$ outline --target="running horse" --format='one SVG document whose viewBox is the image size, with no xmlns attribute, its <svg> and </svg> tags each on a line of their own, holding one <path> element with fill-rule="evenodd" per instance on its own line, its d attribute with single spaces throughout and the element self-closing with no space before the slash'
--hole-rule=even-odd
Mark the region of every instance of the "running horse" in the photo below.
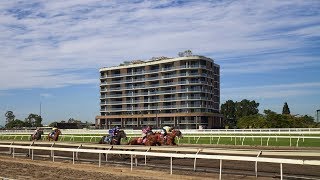
<svg viewBox="0 0 320 180">
<path fill-rule="evenodd" d="M 160 133 L 153 133 L 148 135 L 147 135 L 145 140 L 144 141 L 142 137 L 137 137 L 132 139 L 128 144 L 129 145 L 137 145 L 154 146 L 158 146 L 156 145 L 160 146 L 161 144 L 161 140 Z"/>
<path fill-rule="evenodd" d="M 167 140 L 163 139 L 162 141 L 162 145 L 177 145 L 175 142 L 175 138 L 177 137 L 181 138 L 183 137 L 181 131 L 179 130 L 174 129 L 173 131 L 172 129 L 172 132 L 167 134 L 166 139 Z"/>
<path fill-rule="evenodd" d="M 51 132 L 49 133 L 47 137 L 50 142 L 51 140 L 54 141 L 58 141 L 59 134 L 60 136 L 62 134 L 60 130 L 58 129 L 56 129 L 54 134 L 55 135 L 51 136 Z"/>
<path fill-rule="evenodd" d="M 110 142 L 110 135 L 104 136 L 100 139 L 99 144 L 105 144 L 116 145 L 120 145 L 121 143 L 121 139 L 123 138 L 127 139 L 126 132 L 125 134 L 124 130 L 119 130 L 111 140 Z M 107 138 L 108 138 L 108 140 L 104 140 Z"/>
<path fill-rule="evenodd" d="M 37 130 L 39 131 L 34 135 L 32 134 L 30 138 L 31 141 L 40 140 L 41 140 L 41 136 L 43 135 L 43 130 L 39 129 L 41 130 Z"/>
</svg>

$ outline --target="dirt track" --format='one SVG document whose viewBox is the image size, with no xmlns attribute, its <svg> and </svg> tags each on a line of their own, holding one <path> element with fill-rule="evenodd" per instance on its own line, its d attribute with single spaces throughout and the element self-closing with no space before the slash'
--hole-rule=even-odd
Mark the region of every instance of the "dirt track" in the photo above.
<svg viewBox="0 0 320 180">
<path fill-rule="evenodd" d="M 138 167 L 134 166 L 132 173 L 130 169 L 130 158 L 128 157 L 113 155 L 108 155 L 108 162 L 105 161 L 103 156 L 100 169 L 97 161 L 99 157 L 97 154 L 79 153 L 79 157 L 81 161 L 77 161 L 72 165 L 72 160 L 60 159 L 59 156 L 72 158 L 72 153 L 68 152 L 55 152 L 55 162 L 52 162 L 52 158 L 49 158 L 50 151 L 35 151 L 35 155 L 45 155 L 45 157 L 41 156 L 35 156 L 33 161 L 28 157 L 25 156 L 28 151 L 19 149 L 15 153 L 23 153 L 14 158 L 5 154 L 0 155 L 0 177 L 16 179 L 52 179 L 52 177 L 60 179 L 169 179 L 218 179 L 219 165 L 219 160 L 213 160 L 197 159 L 197 172 L 192 171 L 194 159 L 173 159 L 173 175 L 170 175 L 170 160 L 167 158 L 148 158 L 146 167 L 144 164 L 144 157 L 138 157 Z M 255 179 L 254 174 L 254 162 L 228 161 L 223 161 L 222 179 Z M 283 164 L 283 171 L 284 175 L 312 176 L 315 179 L 320 179 L 320 166 L 311 166 L 293 165 Z M 279 164 L 267 163 L 258 163 L 258 176 L 268 176 L 269 178 L 258 177 L 258 179 L 279 179 Z M 307 159 L 320 159 L 319 157 L 308 157 Z M 238 173 L 247 175 L 234 175 Z M 7 150 L 5 147 L 0 150 Z M 95 161 L 85 161 L 89 159 Z"/>
<path fill-rule="evenodd" d="M 85 164 L 87 163 L 75 164 L 73 165 L 71 161 L 65 160 L 58 162 L 53 162 L 41 160 L 32 160 L 21 157 L 14 158 L 6 156 L 1 155 L 0 158 L 0 177 L 4 178 L 15 179 L 84 179 L 82 180 L 91 179 L 112 179 L 116 180 L 121 179 L 183 179 L 187 180 L 190 179 L 217 179 L 219 174 L 209 173 L 197 173 L 193 172 L 190 174 L 185 174 L 177 175 L 178 171 L 174 171 L 171 176 L 166 169 L 165 171 L 159 170 L 156 171 L 143 168 L 135 168 L 131 173 L 130 168 L 119 166 L 111 166 L 103 165 L 99 168 L 96 164 Z M 254 179 L 256 178 L 245 176 L 239 176 L 223 175 L 223 179 Z M 271 179 L 269 178 L 258 178 L 261 179 Z"/>
</svg>

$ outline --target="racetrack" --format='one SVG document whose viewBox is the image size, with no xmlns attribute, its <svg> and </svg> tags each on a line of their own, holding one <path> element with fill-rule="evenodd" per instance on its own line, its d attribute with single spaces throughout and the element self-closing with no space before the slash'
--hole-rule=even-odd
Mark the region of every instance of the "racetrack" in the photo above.
<svg viewBox="0 0 320 180">
<path fill-rule="evenodd" d="M 215 160 L 197 159 L 197 171 L 193 172 L 193 167 L 194 159 L 173 158 L 173 175 L 170 175 L 169 165 L 170 163 L 170 158 L 149 157 L 145 166 L 144 157 L 137 156 L 137 167 L 134 165 L 132 173 L 130 170 L 130 159 L 128 156 L 108 155 L 108 162 L 102 161 L 100 169 L 98 166 L 98 154 L 83 153 L 79 153 L 79 158 L 73 166 L 72 161 L 72 152 L 55 152 L 55 163 L 51 162 L 48 151 L 35 151 L 34 162 L 25 156 L 28 152 L 25 150 L 16 150 L 16 153 L 21 153 L 19 157 L 13 159 L 7 155 L 1 157 L 1 161 L 7 159 L 3 164 L 11 168 L 7 168 L 9 171 L 0 174 L 0 176 L 18 179 L 19 177 L 13 177 L 17 170 L 12 171 L 16 166 L 26 168 L 24 171 L 19 171 L 19 173 L 26 172 L 26 174 L 20 176 L 26 176 L 26 180 L 29 175 L 31 179 L 43 177 L 38 174 L 30 174 L 28 168 L 41 170 L 41 168 L 47 166 L 41 164 L 51 164 L 55 168 L 45 168 L 52 170 L 52 175 L 56 172 L 53 170 L 58 168 L 60 177 L 64 179 L 68 178 L 73 179 L 95 179 L 107 176 L 117 179 L 126 179 L 129 177 L 133 179 L 156 179 L 153 177 L 160 177 L 157 179 L 163 179 L 166 177 L 181 179 L 198 178 L 201 176 L 204 178 L 214 179 L 218 178 L 219 168 L 219 160 Z M 231 161 L 225 161 L 224 159 L 223 164 L 222 179 L 254 178 L 255 174 L 254 172 L 255 166 L 255 162 Z M 320 176 L 320 166 L 295 165 L 283 164 L 283 173 L 285 178 L 292 177 L 306 177 L 317 180 Z M 258 175 L 260 179 L 279 178 L 280 171 L 279 164 L 269 163 L 258 163 Z M 306 151 L 319 152 L 318 148 L 289 148 L 269 147 L 269 149 L 277 150 L 296 151 Z M 226 152 L 231 149 L 230 147 L 204 146 L 197 146 L 195 148 L 216 149 L 224 150 Z M 291 157 L 280 157 L 283 158 L 320 160 L 319 156 Z M 87 175 L 76 176 L 80 174 L 85 171 Z M 2 153 L 9 149 L 1 148 Z M 182 148 L 184 149 L 191 148 L 190 145 Z M 152 176 L 144 175 L 146 174 L 152 174 Z M 68 159 L 58 157 L 68 157 Z M 95 173 L 91 173 L 93 168 Z M 256 147 L 247 147 L 251 149 Z M 31 166 L 25 165 L 30 163 Z M 240 155 L 235 152 L 235 155 Z M 101 172 L 103 175 L 100 177 Z"/>
</svg>

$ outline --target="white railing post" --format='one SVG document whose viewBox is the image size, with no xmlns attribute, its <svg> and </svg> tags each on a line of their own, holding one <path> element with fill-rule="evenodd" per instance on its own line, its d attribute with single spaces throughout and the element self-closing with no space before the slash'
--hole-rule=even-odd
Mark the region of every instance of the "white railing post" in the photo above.
<svg viewBox="0 0 320 180">
<path fill-rule="evenodd" d="M 222 178 L 222 159 L 220 159 L 220 167 L 219 176 L 219 180 L 223 179 Z"/>
<path fill-rule="evenodd" d="M 283 180 L 283 167 L 281 162 L 280 165 L 280 179 Z"/>
<path fill-rule="evenodd" d="M 131 154 L 131 172 L 133 169 L 133 154 Z"/>
<path fill-rule="evenodd" d="M 54 163 L 54 150 L 52 150 L 52 157 Z"/>
<path fill-rule="evenodd" d="M 170 157 L 170 175 L 172 175 L 172 163 L 173 159 L 174 158 Z"/>
<path fill-rule="evenodd" d="M 244 145 L 244 143 L 245 137 L 243 137 L 242 141 L 242 145 Z"/>
<path fill-rule="evenodd" d="M 220 138 L 222 136 L 219 136 L 217 142 L 217 146 L 219 144 Z"/>
<path fill-rule="evenodd" d="M 99 153 L 99 167 L 101 167 L 101 153 Z"/>
<path fill-rule="evenodd" d="M 78 161 L 78 150 L 76 153 L 76 158 Z M 82 145 L 81 143 L 80 146 L 79 145 L 77 149 L 79 149 Z"/>
<path fill-rule="evenodd" d="M 258 161 L 256 161 L 255 164 L 255 171 L 256 179 L 258 176 L 258 171 L 257 164 L 258 166 Z M 258 155 L 255 157 L 259 157 L 262 153 L 262 151 L 259 151 Z"/>
<path fill-rule="evenodd" d="M 51 158 L 53 155 L 53 150 L 51 150 Z M 52 143 L 51 148 L 53 147 L 55 143 Z"/>
<path fill-rule="evenodd" d="M 196 171 L 196 157 L 201 150 L 202 149 L 198 149 L 198 150 L 195 157 L 194 162 L 194 171 Z"/>
<path fill-rule="evenodd" d="M 145 164 L 146 166 L 147 156 L 147 155 L 145 155 Z M 150 146 L 149 149 L 148 148 L 146 152 L 147 152 L 152 149 L 151 148 Z"/>
<path fill-rule="evenodd" d="M 291 138 L 291 134 L 290 137 L 290 148 L 292 145 Z"/>
</svg>

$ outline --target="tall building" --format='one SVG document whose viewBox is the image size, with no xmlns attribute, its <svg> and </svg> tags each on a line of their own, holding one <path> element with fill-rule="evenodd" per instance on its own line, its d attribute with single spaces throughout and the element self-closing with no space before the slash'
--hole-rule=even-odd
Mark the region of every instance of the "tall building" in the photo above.
<svg viewBox="0 0 320 180">
<path fill-rule="evenodd" d="M 120 126 L 124 128 L 136 129 L 148 125 L 157 128 L 167 125 L 182 129 L 215 128 L 222 128 L 222 115 L 219 114 L 220 98 L 220 67 L 212 59 L 202 56 L 187 55 L 189 56 L 173 58 L 161 57 L 146 61 L 137 60 L 123 63 L 118 66 L 103 68 L 100 69 L 100 115 L 96 117 L 96 126 L 99 128 L 110 128 L 114 126 Z"/>
</svg>

